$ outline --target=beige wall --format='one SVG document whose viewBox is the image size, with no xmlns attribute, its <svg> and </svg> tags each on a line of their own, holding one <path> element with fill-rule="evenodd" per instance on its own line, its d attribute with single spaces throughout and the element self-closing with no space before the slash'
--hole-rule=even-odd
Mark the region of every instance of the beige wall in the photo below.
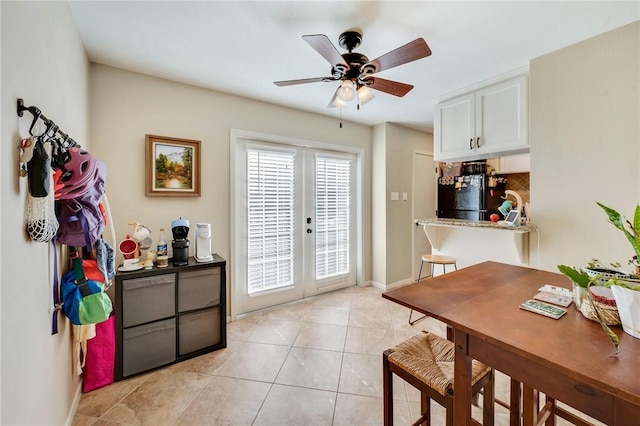
<svg viewBox="0 0 640 426">
<path fill-rule="evenodd" d="M 364 151 L 364 281 L 371 280 L 371 127 L 345 122 L 340 129 L 338 119 L 303 112 L 147 76 L 101 65 L 91 64 L 91 137 L 95 154 L 108 165 L 107 191 L 118 240 L 132 229 L 126 224 L 136 221 L 144 223 L 153 230 L 153 236 L 157 237 L 159 228 L 164 227 L 169 238 L 171 221 L 179 217 L 190 220 L 192 230 L 197 222 L 212 222 L 212 249 L 229 261 L 227 271 L 231 271 L 232 255 L 230 245 L 230 130 L 234 129 L 278 136 L 360 148 Z M 202 196 L 198 198 L 145 197 L 145 133 L 182 138 L 200 140 L 202 147 Z M 233 276 L 229 276 L 227 295 L 232 294 Z"/>
<path fill-rule="evenodd" d="M 374 135 L 373 171 L 374 175 L 373 195 L 374 205 L 373 233 L 374 245 L 373 259 L 374 269 L 373 281 L 380 286 L 387 286 L 412 281 L 412 240 L 414 229 L 412 206 L 413 154 L 415 150 L 433 152 L 433 138 L 430 134 L 390 123 L 375 126 Z M 399 192 L 400 201 L 390 201 L 390 192 Z M 409 198 L 405 201 L 402 200 L 402 192 L 407 192 Z"/>
<path fill-rule="evenodd" d="M 640 197 L 640 21 L 535 59 L 530 62 L 531 158 L 531 204 L 533 221 L 540 229 L 540 261 L 536 261 L 537 248 L 532 246 L 532 265 L 555 272 L 557 264 L 583 265 L 592 257 L 607 261 L 619 261 L 625 263 L 633 254 L 630 246 L 622 234 L 607 222 L 604 212 L 595 204 L 596 200 L 610 206 L 631 217 Z"/>
<path fill-rule="evenodd" d="M 60 315 L 59 334 L 51 336 L 51 322 L 53 262 L 49 244 L 30 241 L 25 233 L 24 207 L 27 193 L 27 180 L 18 177 L 18 138 L 27 136 L 32 117 L 28 112 L 19 120 L 16 114 L 16 98 L 23 98 L 26 104 L 38 106 L 46 116 L 54 121 L 84 147 L 89 147 L 88 134 L 88 99 L 89 65 L 73 21 L 69 6 L 63 2 L 1 2 L 2 112 L 0 179 L 0 221 L 1 225 L 0 250 L 1 371 L 1 388 L 0 423 L 4 425 L 60 425 L 69 422 L 75 396 L 79 396 L 79 380 L 72 371 L 70 324 Z"/>
<path fill-rule="evenodd" d="M 387 200 L 386 177 L 387 173 L 386 160 L 386 124 L 380 124 L 373 127 L 372 138 L 373 151 L 372 156 L 372 245 L 373 249 L 372 254 L 372 281 L 377 285 L 385 285 L 387 268 L 386 259 L 386 225 L 387 217 L 386 206 Z"/>
</svg>

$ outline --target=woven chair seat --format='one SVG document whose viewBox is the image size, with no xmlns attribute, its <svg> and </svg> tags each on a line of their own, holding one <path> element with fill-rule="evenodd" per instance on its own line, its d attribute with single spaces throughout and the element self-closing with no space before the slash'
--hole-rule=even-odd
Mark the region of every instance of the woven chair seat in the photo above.
<svg viewBox="0 0 640 426">
<path fill-rule="evenodd" d="M 431 333 L 420 333 L 406 340 L 390 349 L 391 353 L 388 358 L 390 363 L 394 364 L 401 368 L 442 395 L 453 395 L 454 366 L 455 348 L 452 342 Z M 476 384 L 491 368 L 473 359 L 472 364 L 472 385 Z"/>
</svg>

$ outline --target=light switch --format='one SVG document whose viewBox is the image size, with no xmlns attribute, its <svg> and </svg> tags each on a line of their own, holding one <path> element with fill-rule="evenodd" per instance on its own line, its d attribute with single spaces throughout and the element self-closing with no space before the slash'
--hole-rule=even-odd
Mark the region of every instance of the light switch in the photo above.
<svg viewBox="0 0 640 426">
<path fill-rule="evenodd" d="M 407 192 L 403 192 L 403 201 L 407 201 L 408 200 L 408 196 Z"/>
<path fill-rule="evenodd" d="M 399 199 L 399 192 L 391 192 L 391 201 L 398 201 Z"/>
</svg>

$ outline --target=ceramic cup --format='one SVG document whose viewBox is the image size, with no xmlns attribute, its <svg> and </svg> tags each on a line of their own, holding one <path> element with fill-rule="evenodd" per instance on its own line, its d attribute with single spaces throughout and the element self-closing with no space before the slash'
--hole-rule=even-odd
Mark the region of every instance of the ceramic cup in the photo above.
<svg viewBox="0 0 640 426">
<path fill-rule="evenodd" d="M 139 239 L 140 248 L 143 249 L 147 249 L 153 246 L 154 241 L 152 237 L 151 236 L 147 236 L 140 240 Z"/>
<path fill-rule="evenodd" d="M 160 268 L 165 267 L 167 267 L 169 263 L 168 258 L 169 260 L 168 256 L 164 255 L 166 256 L 158 256 L 156 260 L 156 266 Z"/>
<path fill-rule="evenodd" d="M 133 237 L 136 241 L 141 242 L 147 237 L 151 235 L 151 231 L 145 226 L 141 224 L 137 224 L 134 232 Z"/>
<path fill-rule="evenodd" d="M 118 247 L 120 252 L 122 253 L 125 259 L 133 259 L 138 249 L 138 243 L 132 239 L 128 237 L 120 242 Z"/>
<path fill-rule="evenodd" d="M 131 269 L 137 267 L 139 263 L 139 259 L 137 258 L 133 258 L 129 259 L 124 259 L 123 262 L 123 267 L 126 269 Z"/>
</svg>

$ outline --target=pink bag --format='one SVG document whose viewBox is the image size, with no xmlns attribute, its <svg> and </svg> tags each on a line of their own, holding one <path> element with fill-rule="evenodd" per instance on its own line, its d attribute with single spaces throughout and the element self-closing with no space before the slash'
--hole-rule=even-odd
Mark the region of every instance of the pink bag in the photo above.
<svg viewBox="0 0 640 426">
<path fill-rule="evenodd" d="M 83 392 L 88 392 L 109 385 L 114 382 L 115 370 L 115 316 L 112 314 L 107 320 L 95 325 L 96 329 L 96 337 L 87 341 L 87 349 L 83 377 Z"/>
</svg>

